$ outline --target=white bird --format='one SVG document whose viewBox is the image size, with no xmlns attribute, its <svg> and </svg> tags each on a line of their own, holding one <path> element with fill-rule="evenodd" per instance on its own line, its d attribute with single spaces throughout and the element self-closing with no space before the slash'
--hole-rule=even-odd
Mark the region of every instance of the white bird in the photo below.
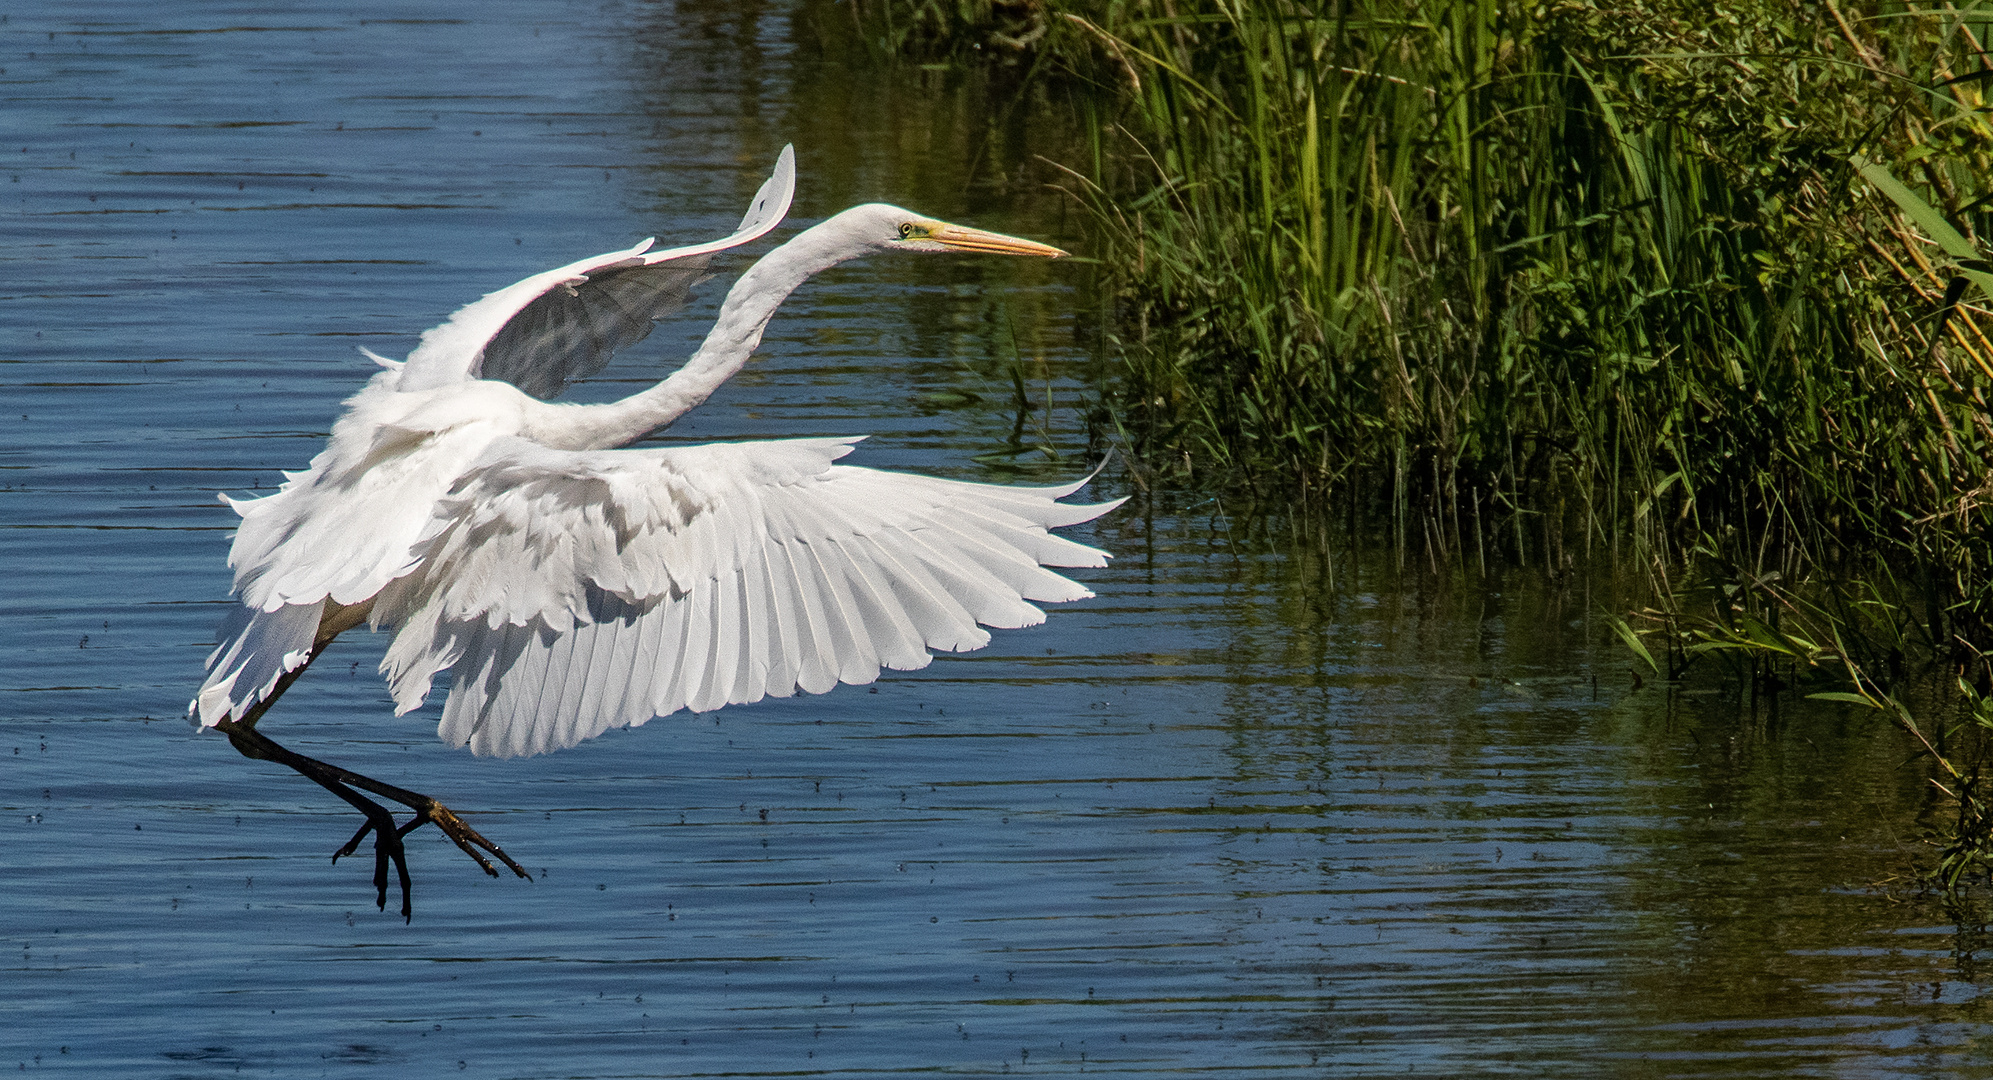
<svg viewBox="0 0 1993 1080">
<path fill-rule="evenodd" d="M 776 227 L 793 197 L 794 153 L 787 147 L 735 233 L 717 242 L 651 252 L 650 241 L 534 276 L 468 305 L 423 337 L 404 363 L 374 356 L 385 369 L 347 402 L 325 449 L 271 496 L 227 501 L 242 518 L 229 557 L 238 605 L 224 623 L 190 714 L 195 723 L 224 731 L 242 754 L 285 764 L 340 795 L 368 818 L 334 861 L 376 835 L 376 898 L 384 910 L 391 861 L 409 914 L 409 876 L 399 836 L 431 821 L 495 877 L 486 850 L 524 878 L 525 870 L 434 799 L 287 750 L 256 729 L 256 721 L 334 636 L 361 623 L 394 630 L 382 667 L 400 714 L 420 706 L 439 672 L 452 681 L 438 735 L 479 754 L 507 756 L 548 751 L 657 716 L 873 681 L 881 670 L 925 667 L 933 650 L 974 650 L 990 641 L 985 627 L 1023 627 L 1045 618 L 1033 602 L 1071 601 L 1093 594 L 1043 566 L 1101 567 L 1106 553 L 1048 533 L 1119 506 L 1060 504 L 1085 482 L 1047 488 L 975 484 L 835 464 L 857 439 L 809 439 L 621 449 L 695 408 L 747 362 L 779 304 L 811 274 L 865 253 L 958 251 L 1060 257 L 1057 247 L 944 223 L 881 203 L 853 207 L 803 231 L 756 262 L 730 289 L 709 337 L 681 368 L 652 388 L 611 404 L 581 405 L 546 402 L 682 304 L 712 253 L 752 241 Z M 416 814 L 403 826 L 361 790 L 410 806 Z"/>
</svg>

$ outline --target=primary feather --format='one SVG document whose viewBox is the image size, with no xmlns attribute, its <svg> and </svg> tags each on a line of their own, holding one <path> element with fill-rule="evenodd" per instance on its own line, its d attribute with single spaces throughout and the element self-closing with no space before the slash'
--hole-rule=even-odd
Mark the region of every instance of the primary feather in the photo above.
<svg viewBox="0 0 1993 1080">
<path fill-rule="evenodd" d="M 834 465 L 856 439 L 734 443 L 627 451 L 556 452 L 516 438 L 494 444 L 442 502 L 416 553 L 416 568 L 391 582 L 374 601 L 373 619 L 398 628 L 383 665 L 400 713 L 421 705 L 438 671 L 454 666 L 454 679 L 439 730 L 444 739 L 487 755 L 541 752 L 685 708 L 700 710 L 876 679 L 881 668 L 917 669 L 937 651 L 978 649 L 990 639 L 980 625 L 1018 628 L 1044 620 L 1030 600 L 1065 602 L 1093 594 L 1041 565 L 1104 566 L 1105 553 L 1046 533 L 1047 525 L 1097 515 L 1118 504 L 1076 507 L 1053 501 L 1061 489 L 1006 488 Z"/>
</svg>

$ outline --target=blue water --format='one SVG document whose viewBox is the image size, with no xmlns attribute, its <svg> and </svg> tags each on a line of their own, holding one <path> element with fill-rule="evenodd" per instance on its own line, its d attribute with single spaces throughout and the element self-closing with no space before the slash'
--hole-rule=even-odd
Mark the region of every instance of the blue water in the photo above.
<svg viewBox="0 0 1993 1080">
<path fill-rule="evenodd" d="M 75 3 L 0 17 L 0 751 L 0 1064 L 109 1077 L 440 1075 L 523 1077 L 1276 1072 L 1306 1075 L 1992 1076 L 1974 938 L 1901 889 L 1934 806 L 1898 737 L 1865 717 L 1795 702 L 1754 709 L 1725 684 L 1635 689 L 1630 660 L 1598 620 L 1610 597 L 1525 574 L 1435 580 L 1345 539 L 1254 527 L 1206 497 L 1139 490 L 1112 464 L 1090 493 L 1136 499 L 1073 536 L 1118 556 L 1084 577 L 1100 594 L 985 649 L 863 688 L 657 721 L 538 759 L 481 761 L 433 739 L 435 707 L 396 721 L 374 670 L 383 639 L 349 634 L 264 722 L 288 746 L 445 800 L 534 871 L 534 882 L 488 879 L 430 829 L 411 836 L 415 921 L 374 910 L 368 860 L 327 862 L 359 822 L 322 790 L 180 721 L 226 599 L 229 514 L 214 493 L 265 490 L 314 453 L 340 403 L 372 370 L 355 345 L 397 356 L 458 305 L 530 273 L 643 238 L 700 239 L 727 233 L 785 142 L 801 162 L 796 223 L 871 199 L 1078 247 L 1085 239 L 1036 155 L 1072 146 L 1044 120 L 994 117 L 960 75 L 827 65 L 814 46 L 844 6 L 547 2 L 296 7 Z M 1086 406 L 1100 373 L 1085 265 L 909 258 L 853 264 L 818 278 L 783 309 L 755 365 L 668 438 L 872 434 L 857 462 L 967 478 L 1051 482 L 1089 469 Z M 580 393 L 605 398 L 654 380 L 702 334 L 717 290 Z"/>
</svg>

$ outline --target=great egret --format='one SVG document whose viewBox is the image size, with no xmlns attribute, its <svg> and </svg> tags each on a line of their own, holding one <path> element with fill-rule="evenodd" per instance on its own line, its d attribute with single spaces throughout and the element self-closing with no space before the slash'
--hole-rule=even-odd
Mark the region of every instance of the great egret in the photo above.
<svg viewBox="0 0 1993 1080">
<path fill-rule="evenodd" d="M 225 621 L 190 715 L 200 726 L 221 729 L 243 755 L 282 763 L 336 793 L 367 817 L 334 861 L 374 834 L 376 902 L 385 909 L 389 863 L 397 870 L 405 918 L 412 912 L 402 834 L 433 822 L 494 877 L 486 851 L 524 878 L 523 868 L 434 799 L 289 751 L 255 728 L 258 720 L 332 638 L 363 622 L 395 631 L 382 666 L 400 715 L 420 705 L 439 671 L 453 671 L 438 735 L 479 754 L 520 755 L 555 749 L 650 717 L 872 681 L 881 668 L 920 668 L 935 650 L 972 650 L 990 640 L 980 625 L 1015 628 L 1043 621 L 1034 601 L 1069 601 L 1093 594 L 1042 566 L 1104 566 L 1105 553 L 1047 533 L 1119 506 L 1060 504 L 1081 485 L 1040 488 L 965 483 L 833 464 L 857 439 L 811 439 L 618 450 L 697 406 L 746 363 L 778 305 L 811 274 L 865 253 L 957 251 L 1059 257 L 1056 247 L 936 221 L 881 203 L 854 207 L 800 233 L 756 262 L 729 291 L 710 335 L 683 367 L 650 389 L 611 404 L 552 404 L 548 400 L 648 333 L 653 320 L 680 306 L 711 253 L 752 241 L 778 224 L 793 197 L 794 153 L 787 147 L 734 235 L 715 242 L 651 253 L 649 242 L 537 275 L 469 305 L 426 334 L 404 363 L 373 356 L 385 369 L 347 402 L 325 449 L 269 497 L 227 501 L 242 518 L 229 557 L 238 605 Z M 412 808 L 406 825 L 361 790 Z"/>
</svg>

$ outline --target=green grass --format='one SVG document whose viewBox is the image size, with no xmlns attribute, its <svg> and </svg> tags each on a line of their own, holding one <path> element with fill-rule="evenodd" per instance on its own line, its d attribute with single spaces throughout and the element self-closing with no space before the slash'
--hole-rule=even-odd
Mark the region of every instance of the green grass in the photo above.
<svg viewBox="0 0 1993 1080">
<path fill-rule="evenodd" d="M 1111 410 L 1149 468 L 1166 480 L 1247 485 L 1348 508 L 1448 557 L 1559 566 L 1597 550 L 1678 561 L 1697 549 L 1745 574 L 1806 574 L 1876 549 L 1909 550 L 1945 618 L 1986 623 L 1983 490 L 1988 486 L 1987 347 L 1970 312 L 1936 318 L 1959 257 L 1931 245 L 1850 161 L 1858 153 L 1885 164 L 1975 237 L 1990 134 L 1980 111 L 1986 15 L 1890 4 L 1626 2 L 1517 5 L 1481 0 L 1361 0 L 1315 5 L 1280 0 L 1052 0 L 1009 3 L 875 0 L 883 48 L 999 57 L 1038 79 L 1075 87 L 1090 148 L 1059 164 L 1096 225 L 1094 250 L 1110 265 L 1122 375 Z"/>
</svg>

